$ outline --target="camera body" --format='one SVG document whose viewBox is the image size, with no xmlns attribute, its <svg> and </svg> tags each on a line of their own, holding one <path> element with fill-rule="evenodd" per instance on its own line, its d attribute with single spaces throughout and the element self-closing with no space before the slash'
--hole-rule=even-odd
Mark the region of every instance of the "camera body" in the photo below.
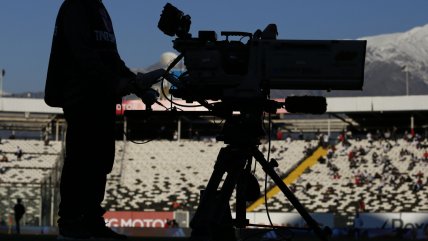
<svg viewBox="0 0 428 241">
<path fill-rule="evenodd" d="M 173 46 L 184 58 L 184 62 L 187 71 L 181 75 L 170 91 L 174 96 L 188 101 L 207 100 L 235 100 L 265 98 L 271 89 L 352 90 L 361 90 L 364 82 L 364 72 L 366 41 L 356 40 L 278 40 L 270 34 L 268 38 L 263 36 L 264 31 L 257 30 L 254 34 L 243 32 L 220 32 L 225 39 L 219 41 L 214 31 L 199 31 L 198 37 L 194 38 L 188 32 L 190 28 L 190 17 L 168 3 L 164 8 L 158 26 L 166 35 L 178 37 L 173 41 Z M 234 38 L 239 40 L 230 40 Z"/>
</svg>

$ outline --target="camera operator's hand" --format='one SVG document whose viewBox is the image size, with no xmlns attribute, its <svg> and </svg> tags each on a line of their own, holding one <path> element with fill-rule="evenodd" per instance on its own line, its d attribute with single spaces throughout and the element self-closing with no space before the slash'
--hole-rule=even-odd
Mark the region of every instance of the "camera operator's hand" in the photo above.
<svg viewBox="0 0 428 241">
<path fill-rule="evenodd" d="M 151 86 L 155 84 L 160 81 L 161 81 L 161 77 L 165 74 L 166 71 L 163 69 L 159 69 L 145 73 L 137 73 L 135 84 L 136 92 L 151 88 Z"/>
<path fill-rule="evenodd" d="M 151 109 L 151 106 L 155 103 L 156 103 L 158 96 L 159 98 L 159 93 L 155 90 L 151 88 L 149 88 L 137 93 L 135 93 L 143 102 L 146 106 L 147 109 Z"/>
<path fill-rule="evenodd" d="M 152 87 L 151 86 L 155 84 L 160 81 L 163 75 L 167 75 L 166 79 L 169 79 L 168 75 L 164 73 L 167 72 L 163 69 L 159 69 L 145 73 L 139 73 L 133 78 L 122 78 L 118 80 L 115 89 L 115 96 L 121 97 L 133 93 L 138 96 Z"/>
</svg>

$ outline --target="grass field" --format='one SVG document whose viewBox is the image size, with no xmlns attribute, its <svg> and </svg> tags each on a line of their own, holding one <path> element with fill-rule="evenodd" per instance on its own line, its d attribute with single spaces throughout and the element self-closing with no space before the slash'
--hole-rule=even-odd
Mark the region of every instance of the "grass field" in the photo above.
<svg viewBox="0 0 428 241">
<path fill-rule="evenodd" d="M 0 240 L 3 241 L 52 241 L 56 241 L 58 236 L 54 235 L 0 235 Z M 186 238 L 157 238 L 155 237 L 151 238 L 141 237 L 128 237 L 128 239 L 126 240 L 133 241 L 167 241 L 171 240 L 178 241 L 182 241 L 189 240 Z M 95 239 L 91 239 L 91 241 L 96 241 Z"/>
<path fill-rule="evenodd" d="M 291 228 L 278 229 L 262 228 L 246 228 L 242 229 L 236 229 L 231 233 L 232 237 L 236 235 L 237 239 L 228 240 L 225 238 L 218 238 L 215 241 L 308 241 L 315 241 L 320 240 L 313 232 L 307 229 Z M 416 240 L 428 240 L 427 235 L 421 230 L 411 230 L 407 229 L 403 230 L 391 229 L 367 229 L 361 230 L 361 234 L 359 239 L 355 238 L 347 228 L 335 229 L 328 233 L 333 235 L 328 239 L 331 241 L 355 241 L 359 240 L 364 241 L 393 241 Z M 213 241 L 209 239 L 192 239 L 188 237 L 191 235 L 192 230 L 188 228 L 139 228 L 124 227 L 120 228 L 112 228 L 117 232 L 127 235 L 129 241 L 171 241 Z M 47 227 L 43 230 L 35 228 L 30 229 L 26 227 L 22 235 L 13 234 L 13 230 L 0 230 L 0 241 L 28 241 L 32 240 L 37 241 L 50 241 L 57 240 L 57 229 L 54 227 Z M 223 231 L 215 230 L 214 235 L 221 235 Z M 398 233 L 401 233 L 403 238 L 398 237 Z"/>
<path fill-rule="evenodd" d="M 3 241 L 56 241 L 58 236 L 54 235 L 10 235 L 0 234 L 0 240 Z M 258 241 L 279 240 L 283 241 L 287 240 L 292 241 L 314 241 L 319 240 L 314 237 L 299 237 L 297 236 L 291 239 L 275 238 L 258 237 L 257 235 L 250 237 L 243 237 L 240 241 Z M 182 238 L 176 237 L 178 238 L 152 237 L 128 237 L 128 241 L 172 241 L 170 240 L 177 241 L 190 241 L 190 238 Z M 402 239 L 391 237 L 379 237 L 374 239 L 363 238 L 358 240 L 363 241 L 399 241 L 410 240 L 408 239 Z M 352 237 L 341 237 L 339 238 L 335 238 L 329 239 L 332 241 L 351 241 L 356 240 Z M 95 239 L 91 239 L 91 241 L 96 241 Z M 220 240 L 223 241 L 228 241 L 226 240 Z"/>
</svg>

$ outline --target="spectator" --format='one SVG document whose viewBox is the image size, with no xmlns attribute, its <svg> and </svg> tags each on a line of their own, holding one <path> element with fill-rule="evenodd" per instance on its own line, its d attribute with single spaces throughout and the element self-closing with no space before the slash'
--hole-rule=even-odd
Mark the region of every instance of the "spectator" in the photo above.
<svg viewBox="0 0 428 241">
<path fill-rule="evenodd" d="M 366 155 L 366 151 L 361 145 L 358 149 L 358 155 L 359 155 L 363 156 Z"/>
<path fill-rule="evenodd" d="M 289 186 L 290 191 L 294 193 L 296 192 L 296 185 L 292 184 Z"/>
<path fill-rule="evenodd" d="M 356 240 L 359 240 L 361 235 L 361 229 L 362 229 L 364 225 L 363 221 L 360 216 L 359 212 L 357 211 L 355 215 L 354 222 L 353 221 L 354 235 L 356 236 L 354 236 Z"/>
<path fill-rule="evenodd" d="M 321 133 L 319 129 L 317 129 L 315 133 L 315 140 L 319 140 L 321 136 Z"/>
<path fill-rule="evenodd" d="M 412 191 L 416 192 L 420 191 L 422 189 L 423 185 L 423 183 L 422 178 L 418 178 L 418 180 L 416 181 L 414 185 L 414 190 Z"/>
<path fill-rule="evenodd" d="M 172 221 L 172 228 L 178 228 L 179 226 L 178 222 L 174 219 Z"/>
<path fill-rule="evenodd" d="M 277 151 L 277 147 L 274 145 L 272 145 L 271 149 L 271 153 L 275 153 Z"/>
<path fill-rule="evenodd" d="M 171 220 L 170 219 L 166 219 L 166 222 L 164 224 L 164 228 L 170 228 L 172 223 L 171 224 Z"/>
<path fill-rule="evenodd" d="M 310 182 L 307 182 L 305 189 L 306 191 L 310 191 L 308 190 L 311 189 L 312 185 L 311 186 Z"/>
<path fill-rule="evenodd" d="M 357 186 L 361 186 L 361 180 L 360 175 L 355 175 L 354 180 L 355 185 Z"/>
<path fill-rule="evenodd" d="M 349 150 L 348 157 L 348 161 L 349 161 L 353 160 L 356 155 L 356 154 L 355 150 L 351 150 L 350 152 Z"/>
<path fill-rule="evenodd" d="M 17 146 L 17 150 L 15 152 L 15 156 L 16 156 L 18 161 L 21 161 L 22 155 L 23 157 L 23 152 L 21 148 L 19 147 L 21 146 Z"/>
<path fill-rule="evenodd" d="M 411 131 L 410 133 L 407 131 L 405 131 L 404 138 L 406 141 L 411 142 L 413 139 L 413 135 Z"/>
<path fill-rule="evenodd" d="M 329 135 L 327 134 L 323 134 L 322 137 L 323 144 L 323 148 L 327 148 L 329 144 Z"/>
<path fill-rule="evenodd" d="M 7 173 L 5 172 L 9 169 L 5 167 L 0 167 L 0 174 L 2 174 Z M 1 182 L 1 178 L 0 180 Z"/>
<path fill-rule="evenodd" d="M 391 150 L 392 146 L 389 142 L 386 141 L 385 143 L 384 141 L 383 148 L 384 153 L 387 153 Z"/>
<path fill-rule="evenodd" d="M 46 133 L 44 133 L 43 137 L 44 145 L 47 146 L 48 146 L 50 141 L 49 135 L 46 131 Z"/>
<path fill-rule="evenodd" d="M 178 201 L 174 200 L 171 205 L 172 210 L 177 210 L 181 208 L 181 205 Z"/>
<path fill-rule="evenodd" d="M 360 199 L 358 203 L 359 206 L 358 207 L 360 211 L 358 212 L 365 212 L 366 211 L 365 204 L 364 200 L 362 199 Z"/>
<path fill-rule="evenodd" d="M 189 140 L 190 139 L 193 139 L 193 131 L 192 127 L 189 127 L 187 131 L 188 135 Z"/>
<path fill-rule="evenodd" d="M 345 137 L 344 133 L 341 133 L 337 138 L 337 139 L 339 143 L 343 143 L 345 139 Z"/>
<path fill-rule="evenodd" d="M 316 191 L 320 191 L 323 187 L 323 185 L 318 182 L 316 182 L 315 186 L 314 186 L 316 190 Z"/>
<path fill-rule="evenodd" d="M 179 226 L 179 225 L 175 219 L 167 219 L 166 224 L 165 222 L 164 228 L 178 228 Z"/>
<path fill-rule="evenodd" d="M 373 140 L 371 132 L 367 132 L 366 137 L 370 145 L 371 144 L 373 143 Z"/>
<path fill-rule="evenodd" d="M 421 171 L 420 171 L 414 175 L 415 177 L 419 178 L 423 178 L 424 177 L 424 173 Z"/>
<path fill-rule="evenodd" d="M 345 186 L 349 188 L 353 188 L 354 187 L 354 183 L 353 183 L 351 178 L 347 177 L 346 176 L 346 181 L 347 179 Z"/>
<path fill-rule="evenodd" d="M 299 140 L 304 140 L 304 137 L 303 132 L 301 129 L 298 136 Z"/>
<path fill-rule="evenodd" d="M 333 153 L 334 155 L 333 149 L 330 147 L 327 151 L 327 152 L 326 156 L 328 160 L 331 160 L 333 157 Z"/>
<path fill-rule="evenodd" d="M 353 135 L 351 130 L 349 129 L 348 129 L 345 134 L 345 140 L 348 140 L 353 139 Z"/>
<path fill-rule="evenodd" d="M 197 141 L 200 141 L 201 139 L 199 132 L 196 130 L 195 129 L 193 139 Z"/>
<path fill-rule="evenodd" d="M 276 139 L 278 140 L 282 140 L 283 138 L 283 133 L 278 127 L 276 134 Z"/>
<path fill-rule="evenodd" d="M 8 162 L 9 161 L 7 156 L 4 154 L 3 153 L 1 160 L 0 158 L 0 162 Z"/>
<path fill-rule="evenodd" d="M 5 227 L 7 224 L 5 220 L 1 214 L 0 217 L 0 226 L 1 226 Z"/>
<path fill-rule="evenodd" d="M 18 198 L 17 201 L 17 202 L 14 207 L 14 213 L 15 221 L 16 233 L 19 234 L 20 234 L 20 223 L 22 218 L 26 211 L 24 206 L 22 203 L 22 199 Z"/>
</svg>

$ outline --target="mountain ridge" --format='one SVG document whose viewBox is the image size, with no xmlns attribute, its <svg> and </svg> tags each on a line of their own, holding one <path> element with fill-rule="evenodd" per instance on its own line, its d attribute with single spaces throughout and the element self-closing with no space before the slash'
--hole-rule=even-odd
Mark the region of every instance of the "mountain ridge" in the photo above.
<svg viewBox="0 0 428 241">
<path fill-rule="evenodd" d="M 358 40 L 366 40 L 367 44 L 364 83 L 363 90 L 351 91 L 334 91 L 328 92 L 324 90 L 317 90 L 313 91 L 303 90 L 271 90 L 271 97 L 276 98 L 280 98 L 291 95 L 308 95 L 341 96 L 377 96 L 414 95 L 428 95 L 428 24 L 425 25 L 414 27 L 405 32 L 391 33 L 358 38 Z M 13 96 L 43 98 L 43 92 L 22 92 L 24 93 L 10 94 Z"/>
<path fill-rule="evenodd" d="M 282 97 L 292 95 L 305 95 L 342 96 L 381 96 L 412 95 L 424 95 L 428 94 L 428 24 L 416 27 L 404 32 L 392 33 L 358 38 L 358 40 L 367 40 L 366 56 L 363 91 L 343 91 L 337 90 L 329 92 L 322 90 L 313 91 L 301 90 L 271 90 L 271 97 Z"/>
</svg>

